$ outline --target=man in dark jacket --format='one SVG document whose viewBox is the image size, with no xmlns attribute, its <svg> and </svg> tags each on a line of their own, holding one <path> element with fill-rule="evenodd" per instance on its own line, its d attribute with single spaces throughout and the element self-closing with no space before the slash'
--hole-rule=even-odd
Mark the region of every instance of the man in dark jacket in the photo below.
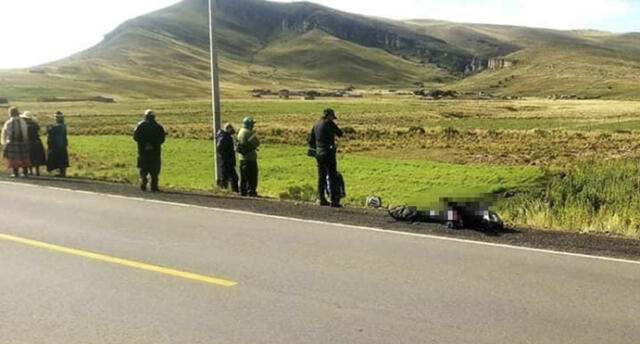
<svg viewBox="0 0 640 344">
<path fill-rule="evenodd" d="M 145 111 L 145 120 L 139 123 L 136 128 L 134 134 L 134 139 L 138 145 L 138 168 L 140 169 L 141 185 L 140 187 L 142 191 L 147 191 L 148 175 L 151 175 L 151 189 L 154 193 L 159 191 L 158 182 L 161 169 L 161 145 L 165 142 L 166 134 L 164 129 L 155 119 L 155 113 L 151 110 Z"/>
<path fill-rule="evenodd" d="M 339 181 L 337 169 L 337 150 L 335 141 L 335 137 L 343 137 L 343 132 L 335 122 L 337 118 L 333 109 L 326 109 L 323 116 L 312 129 L 309 141 L 309 145 L 312 150 L 315 149 L 318 169 L 318 195 L 320 205 L 340 208 Z M 331 197 L 331 203 L 328 202 L 325 195 L 327 177 L 329 178 Z"/>
<path fill-rule="evenodd" d="M 235 133 L 235 128 L 229 123 L 227 123 L 222 130 L 219 131 L 216 136 L 216 142 L 219 178 L 218 183 L 219 187 L 225 189 L 229 188 L 229 182 L 233 192 L 239 193 L 239 178 L 236 169 L 236 158 L 235 147 L 233 137 Z"/>
</svg>

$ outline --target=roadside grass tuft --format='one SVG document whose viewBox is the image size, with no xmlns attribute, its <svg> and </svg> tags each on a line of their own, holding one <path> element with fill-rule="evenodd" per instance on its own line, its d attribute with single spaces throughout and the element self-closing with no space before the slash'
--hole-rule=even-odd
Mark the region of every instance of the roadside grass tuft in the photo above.
<svg viewBox="0 0 640 344">
<path fill-rule="evenodd" d="M 570 167 L 564 172 L 552 178 L 545 188 L 534 189 L 502 202 L 500 208 L 505 217 L 512 222 L 540 228 L 559 229 L 584 232 L 607 233 L 640 238 L 640 157 L 615 160 L 583 162 Z"/>
</svg>

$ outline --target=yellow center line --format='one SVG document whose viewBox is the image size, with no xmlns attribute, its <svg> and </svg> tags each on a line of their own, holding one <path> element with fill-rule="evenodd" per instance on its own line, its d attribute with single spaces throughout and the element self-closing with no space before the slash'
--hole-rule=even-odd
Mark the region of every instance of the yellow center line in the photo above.
<svg viewBox="0 0 640 344">
<path fill-rule="evenodd" d="M 110 256 L 61 246 L 38 241 L 0 233 L 0 240 L 4 240 L 27 245 L 46 249 L 54 251 L 78 256 L 101 261 L 159 273 L 173 276 L 227 287 L 237 286 L 237 282 L 227 280 L 209 276 L 158 266 Z"/>
</svg>

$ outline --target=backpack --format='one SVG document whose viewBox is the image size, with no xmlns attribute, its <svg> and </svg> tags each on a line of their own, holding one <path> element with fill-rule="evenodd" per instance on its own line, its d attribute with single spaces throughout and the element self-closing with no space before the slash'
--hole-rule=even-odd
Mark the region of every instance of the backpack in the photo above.
<svg viewBox="0 0 640 344">
<path fill-rule="evenodd" d="M 346 189 L 344 179 L 341 173 L 339 171 L 337 174 L 338 191 L 339 193 L 339 198 L 342 199 L 346 197 Z M 331 197 L 331 181 L 329 176 L 327 174 L 326 193 L 328 195 L 330 199 Z"/>
<path fill-rule="evenodd" d="M 419 216 L 418 210 L 414 207 L 402 206 L 397 206 L 389 209 L 389 215 L 394 219 L 398 221 L 402 221 L 413 222 L 418 220 Z"/>
</svg>

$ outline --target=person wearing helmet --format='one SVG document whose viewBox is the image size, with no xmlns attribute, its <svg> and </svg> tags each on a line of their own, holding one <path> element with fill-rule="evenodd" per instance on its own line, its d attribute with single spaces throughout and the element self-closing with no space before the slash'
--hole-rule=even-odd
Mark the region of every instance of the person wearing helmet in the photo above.
<svg viewBox="0 0 640 344">
<path fill-rule="evenodd" d="M 155 114 L 153 110 L 147 110 L 143 121 L 139 122 L 134 131 L 134 139 L 137 143 L 138 147 L 138 160 L 137 165 L 139 169 L 141 181 L 140 188 L 143 192 L 147 190 L 148 176 L 151 175 L 151 192 L 159 192 L 159 176 L 161 169 L 161 147 L 166 138 L 166 133 L 163 127 L 155 120 Z"/>
<path fill-rule="evenodd" d="M 218 162 L 219 179 L 218 182 L 219 187 L 226 189 L 230 187 L 233 192 L 239 193 L 239 178 L 236 169 L 236 157 L 234 147 L 234 140 L 233 136 L 236 131 L 231 123 L 225 124 L 223 129 L 219 130 L 216 136 L 216 146 Z"/>
<path fill-rule="evenodd" d="M 309 145 L 311 150 L 315 150 L 315 154 L 318 170 L 318 196 L 320 205 L 338 208 L 342 207 L 340 203 L 340 192 L 339 188 L 340 182 L 340 178 L 337 169 L 337 150 L 335 137 L 342 137 L 343 133 L 336 123 L 337 118 L 333 109 L 325 109 L 322 117 L 312 129 L 309 140 Z M 327 200 L 325 194 L 327 186 L 327 179 L 329 179 L 330 192 L 331 196 L 331 204 Z"/>
<path fill-rule="evenodd" d="M 256 122 L 252 117 L 246 117 L 243 121 L 243 128 L 239 131 L 237 139 L 237 151 L 240 156 L 240 194 L 243 196 L 257 197 L 258 175 L 257 151 L 260 145 L 259 141 L 253 130 Z"/>
</svg>

